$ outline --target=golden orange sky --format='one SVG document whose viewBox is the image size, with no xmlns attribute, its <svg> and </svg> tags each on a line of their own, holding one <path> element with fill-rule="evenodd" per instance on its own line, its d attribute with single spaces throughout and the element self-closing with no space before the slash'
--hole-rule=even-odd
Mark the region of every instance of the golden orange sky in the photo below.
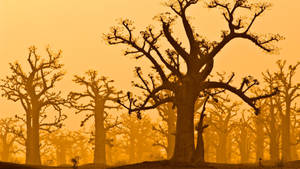
<svg viewBox="0 0 300 169">
<path fill-rule="evenodd" d="M 150 23 L 156 23 L 152 19 L 152 17 L 169 9 L 161 5 L 162 0 L 89 0 L 85 1 L 79 0 L 0 0 L 0 77 L 3 77 L 9 73 L 8 63 L 17 60 L 23 63 L 27 56 L 29 46 L 34 45 L 38 48 L 39 53 L 45 54 L 45 48 L 48 44 L 54 50 L 63 49 L 63 62 L 67 71 L 65 78 L 58 87 L 67 92 L 75 86 L 71 81 L 73 74 L 81 74 L 89 69 L 97 69 L 101 75 L 108 76 L 116 81 L 116 87 L 124 90 L 128 89 L 134 76 L 133 72 L 136 61 L 122 56 L 122 47 L 110 46 L 106 45 L 102 38 L 102 33 L 108 33 L 110 27 L 117 24 L 117 19 L 122 18 L 128 18 L 134 20 L 137 28 L 141 30 Z M 290 63 L 300 61 L 300 55 L 298 54 L 300 34 L 300 0 L 270 0 L 273 4 L 272 9 L 267 11 L 255 24 L 252 30 L 261 33 L 279 33 L 287 39 L 277 44 L 280 49 L 280 55 L 268 55 L 248 41 L 242 40 L 235 40 L 223 50 L 216 58 L 214 71 L 236 72 L 238 78 L 249 74 L 259 77 L 261 72 L 267 69 L 271 70 L 275 68 L 275 61 L 279 59 L 286 59 Z M 201 2 L 199 7 L 194 7 L 190 12 L 193 24 L 200 35 L 204 35 L 213 40 L 219 37 L 220 31 L 224 26 L 224 20 L 218 11 L 202 8 L 203 4 Z M 4 117 L 8 114 L 12 115 L 23 110 L 15 107 L 17 104 L 0 99 L 1 103 L 1 113 Z M 68 120 L 73 120 L 77 117 L 72 117 Z"/>
</svg>

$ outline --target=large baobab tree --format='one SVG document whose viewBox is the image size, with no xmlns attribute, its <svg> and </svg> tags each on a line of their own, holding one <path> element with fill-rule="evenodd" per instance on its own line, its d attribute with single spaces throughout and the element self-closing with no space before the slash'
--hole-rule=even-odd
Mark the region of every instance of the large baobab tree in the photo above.
<svg viewBox="0 0 300 169">
<path fill-rule="evenodd" d="M 95 141 L 94 162 L 95 164 L 106 165 L 105 141 L 106 143 L 105 124 L 105 120 L 108 115 L 107 109 L 117 109 L 121 106 L 115 104 L 118 99 L 121 92 L 116 90 L 111 84 L 114 80 L 110 80 L 106 77 L 98 77 L 98 73 L 93 70 L 86 72 L 86 76 L 77 76 L 76 74 L 73 81 L 81 86 L 85 88 L 83 92 L 71 92 L 69 95 L 69 99 L 72 107 L 78 110 L 76 113 L 84 112 L 89 112 L 86 117 L 82 122 L 82 126 L 88 120 L 93 117 L 95 125 Z M 84 103 L 80 103 L 79 101 L 84 101 L 84 98 L 88 102 Z M 108 128 L 110 128 L 118 124 L 117 122 L 112 126 Z"/>
<path fill-rule="evenodd" d="M 40 143 L 39 136 L 40 130 L 44 130 L 49 131 L 62 126 L 62 121 L 67 117 L 62 114 L 62 107 L 67 101 L 61 97 L 61 93 L 55 89 L 55 84 L 63 78 L 64 74 L 62 70 L 63 65 L 59 61 L 61 57 L 61 51 L 56 53 L 47 48 L 47 56 L 43 57 L 37 54 L 35 46 L 29 48 L 29 54 L 27 58 L 27 62 L 29 65 L 29 71 L 26 72 L 18 62 L 10 63 L 10 69 L 12 73 L 11 75 L 2 80 L 1 87 L 4 97 L 15 102 L 20 102 L 25 112 L 25 118 L 18 116 L 17 117 L 26 123 L 26 164 L 41 164 L 40 153 Z M 50 111 L 58 114 L 50 119 L 54 121 L 46 120 L 52 115 L 47 112 Z"/>
<path fill-rule="evenodd" d="M 250 97 L 245 94 L 248 88 L 259 83 L 245 79 L 240 87 L 235 87 L 230 84 L 231 80 L 221 82 L 219 81 L 209 81 L 208 78 L 214 66 L 214 57 L 229 43 L 235 39 L 244 39 L 248 40 L 258 47 L 267 52 L 272 52 L 276 49 L 272 44 L 277 41 L 283 38 L 278 35 L 273 35 L 269 34 L 261 36 L 250 31 L 257 18 L 269 8 L 269 5 L 265 3 L 252 3 L 245 0 L 235 0 L 227 2 L 216 0 L 210 0 L 207 6 L 209 8 L 221 10 L 224 17 L 228 25 L 228 30 L 223 30 L 221 34 L 221 39 L 216 41 L 210 41 L 202 37 L 196 32 L 188 18 L 188 11 L 190 7 L 199 5 L 200 1 L 196 0 L 170 0 L 165 4 L 171 9 L 172 13 L 168 12 L 157 17 L 155 17 L 161 25 L 161 29 L 155 31 L 152 26 L 147 27 L 145 31 L 140 31 L 140 36 L 136 36 L 132 21 L 127 20 L 123 20 L 119 27 L 113 27 L 110 33 L 104 35 L 109 45 L 115 45 L 123 44 L 129 46 L 124 55 L 133 55 L 137 59 L 146 59 L 152 64 L 151 68 L 154 70 L 148 78 L 141 74 L 141 68 L 137 67 L 136 72 L 141 82 L 139 87 L 143 89 L 145 95 L 144 99 L 134 99 L 132 94 L 128 94 L 130 105 L 126 105 L 123 101 L 119 102 L 131 112 L 136 112 L 139 118 L 141 111 L 152 109 L 158 106 L 169 102 L 173 103 L 177 110 L 176 134 L 174 154 L 172 158 L 173 162 L 190 162 L 195 151 L 194 138 L 194 109 L 195 103 L 200 94 L 209 89 L 219 88 L 229 90 L 238 96 L 258 113 L 259 109 L 255 104 L 256 100 L 272 96 L 275 92 L 257 97 Z M 178 17 L 184 29 L 188 44 L 183 44 L 181 40 L 174 36 L 172 28 L 175 22 Z M 169 91 L 173 94 L 170 96 L 160 94 L 164 91 Z M 169 44 L 169 47 L 164 48 L 165 41 Z M 154 77 L 158 76 L 160 80 L 154 80 Z M 238 17 L 238 15 L 245 14 L 245 17 Z"/>
</svg>

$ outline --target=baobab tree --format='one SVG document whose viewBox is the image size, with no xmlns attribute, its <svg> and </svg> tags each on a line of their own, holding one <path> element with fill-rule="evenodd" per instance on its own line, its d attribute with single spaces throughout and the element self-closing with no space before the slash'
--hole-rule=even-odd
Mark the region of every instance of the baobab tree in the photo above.
<svg viewBox="0 0 300 169">
<path fill-rule="evenodd" d="M 266 99 L 257 103 L 261 105 L 261 111 L 262 113 L 255 118 L 255 128 L 254 132 L 256 136 L 256 159 L 258 163 L 259 158 L 264 159 L 263 153 L 265 148 L 264 144 L 265 140 L 264 135 L 266 135 L 269 141 L 269 149 L 270 161 L 273 163 L 277 163 L 279 160 L 280 152 L 279 148 L 280 144 L 280 137 L 281 133 L 280 130 L 281 124 L 279 115 L 282 110 L 283 104 L 281 100 L 279 95 L 277 95 Z M 268 71 L 262 74 L 264 81 L 266 85 L 264 91 L 268 91 L 272 90 L 275 86 L 279 86 L 274 75 Z M 253 91 L 257 95 L 263 91 L 257 89 Z"/>
<path fill-rule="evenodd" d="M 51 145 L 55 148 L 56 161 L 56 165 L 62 165 L 67 164 L 67 155 L 72 148 L 72 146 L 75 142 L 73 138 L 71 136 L 71 132 L 64 132 L 60 130 L 58 130 L 48 135 L 47 134 L 46 139 L 49 143 Z"/>
<path fill-rule="evenodd" d="M 264 155 L 265 145 L 266 125 L 266 120 L 269 113 L 269 99 L 273 99 L 277 96 L 274 96 L 267 99 L 261 100 L 259 100 L 256 104 L 260 107 L 261 113 L 257 115 L 251 117 L 251 121 L 249 123 L 248 128 L 251 130 L 255 137 L 255 161 L 259 163 L 260 160 L 265 160 Z M 262 90 L 258 88 L 254 88 L 250 91 L 255 95 L 258 96 L 262 94 L 264 92 L 271 92 L 268 90 L 271 90 L 276 87 L 275 83 L 273 87 L 270 87 L 267 85 L 264 90 Z"/>
<path fill-rule="evenodd" d="M 225 2 L 217 0 L 211 0 L 207 5 L 208 8 L 217 9 L 221 10 L 226 22 L 228 23 L 228 30 L 223 30 L 221 34 L 221 40 L 215 41 L 210 41 L 202 37 L 196 32 L 188 18 L 188 9 L 193 6 L 199 4 L 199 0 L 170 0 L 165 4 L 171 9 L 172 13 L 168 12 L 157 17 L 155 17 L 161 25 L 161 29 L 156 32 L 152 26 L 147 27 L 145 31 L 140 31 L 140 36 L 135 35 L 134 27 L 132 21 L 128 20 L 122 20 L 120 26 L 112 27 L 111 32 L 105 35 L 105 37 L 109 45 L 117 45 L 124 44 L 128 47 L 124 55 L 133 55 L 137 59 L 146 59 L 152 64 L 151 68 L 154 70 L 148 78 L 142 75 L 140 66 L 135 69 L 141 82 L 139 86 L 144 92 L 144 99 L 135 99 L 132 94 L 128 94 L 129 105 L 122 101 L 119 102 L 130 111 L 129 113 L 136 112 L 139 118 L 141 117 L 141 111 L 152 109 L 160 105 L 171 102 L 175 106 L 177 111 L 176 134 L 174 154 L 172 158 L 173 162 L 190 162 L 195 151 L 194 136 L 194 109 L 195 103 L 200 94 L 209 89 L 219 88 L 229 90 L 238 96 L 258 113 L 260 109 L 255 105 L 255 101 L 274 95 L 276 91 L 257 97 L 253 97 L 247 96 L 246 92 L 248 88 L 258 84 L 257 81 L 251 81 L 245 79 L 240 87 L 235 87 L 230 84 L 231 80 L 225 81 L 209 81 L 208 77 L 213 69 L 215 56 L 229 43 L 235 39 L 244 39 L 248 40 L 266 52 L 272 52 L 276 49 L 273 43 L 283 38 L 277 34 L 272 35 L 268 34 L 261 36 L 250 31 L 257 18 L 268 9 L 270 5 L 265 3 L 251 3 L 245 0 L 235 0 L 232 2 Z M 179 18 L 183 27 L 189 44 L 183 44 L 181 40 L 175 37 L 171 26 L 175 24 L 176 18 Z M 169 48 L 165 48 L 161 45 L 163 40 L 169 44 Z M 244 10 L 245 17 L 238 17 L 240 10 Z M 173 95 L 161 95 L 162 91 L 169 91 Z M 158 76 L 160 80 L 154 80 L 154 77 Z M 250 18 L 249 20 L 243 18 Z"/>
<path fill-rule="evenodd" d="M 62 112 L 62 107 L 67 101 L 61 97 L 61 92 L 56 90 L 55 87 L 56 83 L 61 80 L 65 73 L 62 69 L 64 65 L 59 62 L 61 57 L 61 51 L 56 52 L 52 51 L 48 48 L 46 48 L 47 56 L 40 56 L 36 51 L 36 47 L 33 46 L 29 48 L 29 54 L 27 58 L 27 62 L 29 65 L 29 71 L 26 72 L 18 62 L 10 63 L 10 69 L 12 74 L 4 79 L 2 79 L 1 88 L 3 92 L 3 96 L 12 101 L 21 103 L 21 105 L 25 112 L 25 118 L 18 116 L 16 117 L 18 118 L 26 123 L 26 164 L 34 164 L 38 165 L 41 164 L 40 153 L 40 141 L 39 136 L 40 130 L 50 131 L 61 127 L 63 121 L 67 118 Z M 50 119 L 54 121 L 47 120 L 49 116 L 52 117 L 48 110 L 49 110 L 53 113 L 58 112 Z"/>
<path fill-rule="evenodd" d="M 173 135 L 166 124 L 167 120 L 167 116 L 163 116 L 162 118 L 162 122 L 160 122 L 154 123 L 152 128 L 155 135 L 153 136 L 154 140 L 153 146 L 156 146 L 162 148 L 162 149 L 166 155 L 166 159 L 170 159 L 173 150 L 172 147 L 173 146 L 175 145 L 175 131 Z M 160 113 L 160 117 L 162 115 L 164 115 Z"/>
<path fill-rule="evenodd" d="M 158 124 L 158 126 L 153 126 L 153 130 L 158 132 L 161 136 L 166 138 L 166 143 L 163 143 L 161 138 L 158 138 L 156 141 L 155 145 L 163 148 L 166 150 L 167 158 L 168 159 L 170 159 L 172 157 L 174 149 L 175 144 L 176 124 L 176 111 L 172 104 L 171 103 L 167 103 L 159 106 L 156 108 L 160 117 L 162 120 L 162 124 Z M 171 93 L 167 93 L 165 94 L 169 94 Z"/>
<path fill-rule="evenodd" d="M 163 124 L 157 124 L 159 125 L 157 126 L 153 126 L 153 130 L 158 132 L 161 136 L 166 138 L 166 143 L 164 143 L 164 139 L 158 138 L 154 144 L 154 145 L 162 147 L 166 151 L 167 155 L 167 159 L 171 158 L 173 154 L 175 144 L 176 124 L 176 110 L 174 106 L 170 103 L 166 103 L 161 105 L 156 108 L 161 119 Z M 205 107 L 202 108 L 204 109 L 200 112 L 195 114 L 200 114 L 199 122 L 196 128 L 196 129 L 198 133 L 198 141 L 201 141 L 200 137 L 202 137 L 202 134 L 206 125 L 207 124 L 203 124 L 204 117 L 205 115 L 203 110 L 205 110 Z M 208 99 L 199 99 L 196 103 L 195 108 L 195 112 L 197 112 L 203 105 L 207 100 Z M 194 153 L 198 153 L 198 150 L 203 149 L 198 146 L 197 145 L 196 152 Z M 169 93 L 171 92 L 167 93 L 165 94 L 171 94 Z M 200 159 L 201 159 L 205 157 L 201 157 Z M 167 124 L 165 126 L 164 123 L 165 123 Z"/>
<path fill-rule="evenodd" d="M 14 150 L 14 145 L 16 144 L 17 140 L 21 138 L 23 135 L 23 130 L 22 126 L 19 126 L 17 125 L 18 121 L 17 119 L 11 118 L 4 118 L 0 120 L 0 132 L 1 150 L 2 148 L 1 155 L 1 160 L 4 161 L 10 161 L 10 158 L 12 154 L 18 150 Z"/>
<path fill-rule="evenodd" d="M 86 117 L 82 122 L 81 126 L 83 126 L 86 121 L 93 117 L 95 125 L 95 139 L 94 162 L 95 164 L 106 165 L 105 141 L 106 142 L 105 120 L 108 115 L 108 109 L 117 109 L 121 106 L 119 104 L 115 104 L 119 98 L 121 92 L 116 90 L 111 84 L 114 80 L 110 80 L 106 77 L 98 77 L 98 73 L 94 69 L 86 72 L 85 76 L 81 76 L 75 75 L 73 81 L 77 84 L 84 87 L 84 92 L 71 92 L 69 95 L 69 100 L 73 108 L 77 109 L 76 113 L 87 112 Z M 83 100 L 85 99 L 88 101 L 85 103 L 79 103 L 79 101 Z M 112 126 L 110 128 L 118 124 L 117 122 Z"/>
<path fill-rule="evenodd" d="M 220 162 L 224 163 L 228 162 L 228 151 L 229 153 L 228 146 L 230 137 L 229 136 L 232 131 L 235 127 L 236 126 L 233 121 L 233 119 L 237 114 L 241 104 L 239 102 L 235 102 L 231 103 L 231 101 L 228 95 L 226 99 L 225 96 L 222 101 L 221 99 L 218 103 L 212 102 L 212 107 L 208 111 L 212 117 L 212 121 L 211 125 L 215 130 L 217 134 L 218 138 L 218 143 L 216 149 L 216 162 Z"/>
<path fill-rule="evenodd" d="M 144 161 L 148 161 L 152 159 L 154 159 L 149 156 L 154 156 L 157 152 L 159 155 L 159 151 L 153 151 L 158 148 L 157 147 L 152 145 L 156 142 L 154 142 L 153 133 L 154 132 L 151 127 L 153 125 L 149 116 L 145 115 L 143 119 L 139 120 L 136 120 L 136 117 L 132 116 L 128 116 L 127 114 L 123 114 L 121 115 L 122 123 L 120 127 L 120 131 L 119 131 L 124 142 L 127 143 L 126 150 L 127 148 L 127 154 L 129 158 L 129 163 L 136 163 Z"/>
<path fill-rule="evenodd" d="M 240 162 L 243 163 L 248 163 L 250 159 L 251 143 L 252 139 L 251 141 L 252 136 L 250 122 L 251 118 L 249 118 L 245 117 L 245 113 L 243 112 L 239 122 L 237 124 L 236 122 L 235 141 L 237 142 L 240 156 Z M 261 156 L 260 158 L 262 158 Z"/>
<path fill-rule="evenodd" d="M 300 83 L 296 83 L 294 82 L 294 78 L 296 74 L 296 68 L 300 65 L 300 61 L 294 65 L 289 65 L 286 69 L 286 61 L 279 60 L 277 63 L 279 69 L 278 72 L 275 72 L 274 75 L 279 85 L 280 95 L 281 100 L 283 101 L 284 109 L 283 111 L 280 111 L 281 121 L 281 125 L 282 135 L 281 139 L 282 143 L 282 159 L 283 161 L 287 161 L 291 160 L 291 127 L 292 109 L 292 105 L 295 101 L 296 98 L 300 97 Z"/>
</svg>

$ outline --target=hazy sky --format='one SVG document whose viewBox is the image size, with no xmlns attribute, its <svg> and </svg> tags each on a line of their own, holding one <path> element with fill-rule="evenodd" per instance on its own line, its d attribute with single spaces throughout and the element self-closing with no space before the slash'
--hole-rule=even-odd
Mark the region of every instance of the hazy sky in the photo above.
<svg viewBox="0 0 300 169">
<path fill-rule="evenodd" d="M 135 21 L 137 28 L 141 30 L 151 23 L 156 23 L 152 19 L 155 15 L 169 10 L 161 4 L 162 0 L 88 0 L 84 1 L 80 0 L 0 0 L 0 77 L 3 77 L 9 73 L 8 63 L 17 60 L 23 63 L 26 59 L 28 52 L 28 46 L 35 45 L 38 49 L 39 53 L 45 54 L 45 48 L 48 44 L 54 50 L 62 49 L 63 53 L 63 62 L 67 71 L 67 75 L 58 87 L 63 90 L 68 91 L 74 87 L 71 79 L 74 74 L 81 74 L 89 69 L 94 69 L 99 70 L 100 74 L 108 76 L 115 80 L 118 88 L 127 89 L 133 79 L 133 72 L 134 68 L 138 63 L 122 55 L 122 46 L 114 47 L 106 45 L 102 38 L 103 34 L 109 32 L 110 27 L 117 24 L 119 18 L 128 18 Z M 226 47 L 221 52 L 216 58 L 215 71 L 235 72 L 241 77 L 249 74 L 259 76 L 261 72 L 267 69 L 274 69 L 275 61 L 280 58 L 288 60 L 289 64 L 300 60 L 300 55 L 298 54 L 300 34 L 300 0 L 270 0 L 273 4 L 272 9 L 267 11 L 255 24 L 253 31 L 261 33 L 279 33 L 287 39 L 277 44 L 280 49 L 280 55 L 268 55 L 248 41 L 244 40 L 236 40 Z M 199 34 L 206 36 L 213 40 L 219 37 L 220 31 L 224 26 L 224 20 L 218 11 L 210 10 L 202 8 L 203 4 L 200 3 L 198 7 L 194 7 L 190 12 L 193 24 Z M 14 114 L 22 110 L 16 108 L 15 103 L 8 102 L 0 98 L 1 104 L 1 114 Z M 181 37 L 180 33 L 177 37 Z"/>
</svg>

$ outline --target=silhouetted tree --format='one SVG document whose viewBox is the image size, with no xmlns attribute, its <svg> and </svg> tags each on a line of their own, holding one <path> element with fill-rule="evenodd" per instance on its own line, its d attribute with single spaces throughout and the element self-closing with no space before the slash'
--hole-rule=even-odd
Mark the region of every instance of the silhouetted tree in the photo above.
<svg viewBox="0 0 300 169">
<path fill-rule="evenodd" d="M 27 62 L 29 65 L 29 70 L 27 73 L 18 62 L 10 63 L 10 69 L 12 73 L 11 75 L 2 80 L 1 88 L 3 92 L 4 97 L 15 102 L 20 102 L 25 112 L 25 119 L 19 116 L 17 117 L 26 123 L 26 164 L 41 164 L 40 153 L 40 145 L 39 134 L 40 130 L 50 131 L 56 128 L 61 128 L 63 119 L 66 119 L 66 116 L 62 114 L 62 107 L 67 101 L 61 97 L 61 92 L 54 90 L 56 83 L 61 80 L 64 74 L 62 70 L 63 65 L 59 63 L 61 56 L 61 51 L 55 53 L 48 48 L 46 49 L 48 56 L 43 57 L 36 53 L 36 48 L 33 46 L 29 48 L 29 54 L 27 58 Z M 47 112 L 50 107 L 52 112 L 59 113 L 53 119 L 51 123 L 48 119 L 49 113 Z"/>
<path fill-rule="evenodd" d="M 204 124 L 204 119 L 206 115 L 205 113 L 206 107 L 207 101 L 208 103 L 209 96 L 206 96 L 206 97 L 202 103 L 200 104 L 202 107 L 202 112 L 201 110 L 199 121 L 196 126 L 197 136 L 197 142 L 196 146 L 195 153 L 193 156 L 193 161 L 197 163 L 200 162 L 204 162 L 204 142 L 203 135 L 204 129 L 205 129 L 209 126 L 208 124 Z"/>
<path fill-rule="evenodd" d="M 48 137 L 46 138 L 50 143 L 50 144 L 54 146 L 55 150 L 56 160 L 56 165 L 60 165 L 67 164 L 67 161 L 69 161 L 67 158 L 67 154 L 72 148 L 72 146 L 75 142 L 73 138 L 71 137 L 71 133 L 69 132 L 64 132 L 60 130 L 58 130 L 48 135 Z"/>
<path fill-rule="evenodd" d="M 106 165 L 108 161 L 109 162 L 112 163 L 112 154 L 111 150 L 114 145 L 114 139 L 116 139 L 116 136 L 118 133 L 115 131 L 113 130 L 117 130 L 114 128 L 119 128 L 122 122 L 119 119 L 118 121 L 118 116 L 115 116 L 115 117 L 110 114 L 105 114 L 106 117 L 104 121 L 105 140 L 105 147 L 106 161 Z M 94 146 L 92 147 L 94 151 L 95 149 L 95 130 L 94 124 L 92 125 L 93 129 L 91 133 L 90 131 L 90 135 L 89 144 L 90 142 Z M 114 135 L 115 133 L 116 135 Z"/>
<path fill-rule="evenodd" d="M 19 121 L 17 119 L 9 118 L 4 118 L 0 120 L 0 137 L 2 150 L 1 151 L 1 160 L 6 162 L 11 160 L 10 158 L 12 154 L 16 153 L 18 150 L 14 147 L 18 139 L 23 136 L 23 130 L 22 126 L 18 126 L 17 122 Z"/>
<path fill-rule="evenodd" d="M 214 128 L 213 127 L 209 127 L 204 130 L 204 149 L 205 153 L 204 154 L 204 158 L 206 162 L 215 162 L 216 160 L 216 153 L 217 141 L 219 141 L 215 138 L 217 138 L 217 133 L 216 133 Z M 209 124 L 207 125 L 212 126 L 213 120 L 211 114 L 208 113 L 205 117 L 207 117 L 204 119 L 205 123 L 205 124 Z"/>
<path fill-rule="evenodd" d="M 212 106 L 213 107 L 208 110 L 210 113 L 212 117 L 212 124 L 211 122 L 212 127 L 214 127 L 218 137 L 218 143 L 216 149 L 216 162 L 226 163 L 229 160 L 228 155 L 229 151 L 228 149 L 228 145 L 230 138 L 229 136 L 235 126 L 232 120 L 237 114 L 237 112 L 239 109 L 241 104 L 237 102 L 231 103 L 228 95 L 227 98 L 224 98 L 216 103 L 212 102 Z"/>
<path fill-rule="evenodd" d="M 125 55 L 134 55 L 136 59 L 145 58 L 152 64 L 153 72 L 148 79 L 141 74 L 141 68 L 137 68 L 136 71 L 141 82 L 140 88 L 145 91 L 145 96 L 143 100 L 139 99 L 134 99 L 132 95 L 128 94 L 130 104 L 126 106 L 124 102 L 120 103 L 131 112 L 136 112 L 139 118 L 141 111 L 152 109 L 160 105 L 171 102 L 177 109 L 176 138 L 174 154 L 172 159 L 176 162 L 190 162 L 195 151 L 194 136 L 194 107 L 199 94 L 209 89 L 216 88 L 220 88 L 228 90 L 236 94 L 245 102 L 255 109 L 256 113 L 259 111 L 255 104 L 256 100 L 268 97 L 275 94 L 275 92 L 258 97 L 249 97 L 245 94 L 249 87 L 257 84 L 256 82 L 252 83 L 245 79 L 239 89 L 229 84 L 230 80 L 226 82 L 214 81 L 208 81 L 208 77 L 213 69 L 215 56 L 230 42 L 234 39 L 246 39 L 251 41 L 257 46 L 267 52 L 274 52 L 273 42 L 283 38 L 278 35 L 272 35 L 260 36 L 249 31 L 257 18 L 269 8 L 270 4 L 260 3 L 251 3 L 245 0 L 235 0 L 232 2 L 225 2 L 217 0 L 210 0 L 207 6 L 210 8 L 216 8 L 221 10 L 224 17 L 228 24 L 229 29 L 222 32 L 220 41 L 210 41 L 200 36 L 191 25 L 188 19 L 187 12 L 190 7 L 198 4 L 198 0 L 170 0 L 165 4 L 172 10 L 173 14 L 168 12 L 157 17 L 161 25 L 161 29 L 156 32 L 152 26 L 147 27 L 145 31 L 140 31 L 140 36 L 136 36 L 132 22 L 128 20 L 123 20 L 120 27 L 112 27 L 111 33 L 104 35 L 110 45 L 126 44 L 129 48 L 125 51 Z M 188 40 L 188 47 L 184 47 L 181 41 L 174 36 L 172 30 L 172 26 L 175 22 L 177 16 L 180 19 Z M 248 12 L 249 21 L 238 17 L 239 9 L 244 9 L 243 15 Z M 159 45 L 164 38 L 168 42 L 171 47 L 166 49 Z M 167 90 L 171 92 L 172 96 L 164 96 L 160 93 Z M 159 82 L 153 80 L 154 73 L 157 73 L 159 77 Z M 151 104 L 151 100 L 156 103 Z"/>
<path fill-rule="evenodd" d="M 263 139 L 264 129 L 269 140 L 269 147 L 270 161 L 274 163 L 278 162 L 279 160 L 279 154 L 280 156 L 279 148 L 280 140 L 279 142 L 280 134 L 280 123 L 279 110 L 280 112 L 282 107 L 282 103 L 280 100 L 280 96 L 276 95 L 258 103 L 259 104 L 261 105 L 262 112 L 263 113 L 256 117 L 256 136 L 257 148 L 256 146 L 257 152 L 259 152 L 256 157 L 257 163 L 259 160 L 259 158 L 264 159 L 263 155 L 264 145 L 265 140 Z M 266 73 L 262 73 L 265 84 L 266 84 L 265 91 L 269 91 L 273 88 L 278 86 L 278 85 L 274 76 L 268 70 Z M 256 88 L 255 93 L 258 95 L 260 95 L 256 93 L 262 92 L 257 89 Z"/>
<path fill-rule="evenodd" d="M 240 157 L 240 162 L 243 163 L 248 163 L 250 159 L 251 142 L 252 142 L 251 138 L 252 132 L 251 134 L 250 122 L 250 118 L 246 118 L 245 115 L 245 113 L 243 112 L 239 122 L 237 123 L 236 124 L 235 139 L 234 139 L 238 144 L 239 153 Z"/>
<path fill-rule="evenodd" d="M 91 71 L 86 72 L 86 76 L 77 76 L 76 74 L 73 81 L 81 86 L 85 88 L 83 92 L 72 92 L 69 94 L 70 102 L 72 107 L 78 110 L 76 113 L 84 112 L 89 112 L 86 117 L 82 122 L 81 126 L 83 126 L 86 121 L 93 117 L 94 117 L 95 127 L 95 139 L 94 162 L 95 164 L 106 165 L 106 157 L 105 146 L 106 138 L 105 134 L 108 129 L 117 125 L 117 121 L 110 127 L 105 129 L 105 120 L 108 115 L 107 109 L 117 109 L 121 106 L 113 104 L 119 99 L 120 92 L 115 89 L 111 84 L 114 80 L 110 80 L 106 77 L 98 77 L 98 73 L 93 70 L 89 70 Z M 88 103 L 80 103 L 77 101 L 87 99 L 88 99 Z"/>
<path fill-rule="evenodd" d="M 256 153 L 255 151 L 256 157 L 256 162 L 260 162 L 259 161 L 264 159 L 264 155 L 265 145 L 264 146 L 265 140 L 265 130 L 264 132 L 265 124 L 264 126 L 265 121 L 263 120 L 265 120 L 263 116 L 264 116 L 265 110 L 262 110 L 263 113 L 260 114 L 255 117 L 254 116 L 255 129 L 254 134 L 255 132 L 255 142 L 256 148 L 255 146 Z"/>
<path fill-rule="evenodd" d="M 280 96 L 283 102 L 284 108 L 284 110 L 280 112 L 282 123 L 281 129 L 282 131 L 282 135 L 281 139 L 282 143 L 282 159 L 283 161 L 287 161 L 291 160 L 291 125 L 292 109 L 292 105 L 296 98 L 300 97 L 300 93 L 297 92 L 300 91 L 300 83 L 296 83 L 296 84 L 293 82 L 296 72 L 297 67 L 300 65 L 300 61 L 294 65 L 289 65 L 287 69 L 286 68 L 286 61 L 279 60 L 277 63 L 279 69 L 278 72 L 275 72 L 275 77 L 277 81 L 278 79 L 278 85 L 280 92 Z"/>
<path fill-rule="evenodd" d="M 265 148 L 266 129 L 267 131 L 266 126 L 267 121 L 266 120 L 269 113 L 269 108 L 268 104 L 269 99 L 275 99 L 273 98 L 277 96 L 274 96 L 267 99 L 257 101 L 257 106 L 260 107 L 261 113 L 255 116 L 252 116 L 250 121 L 248 127 L 252 132 L 254 134 L 255 140 L 255 162 L 259 163 L 260 160 L 265 160 L 264 154 Z M 258 96 L 262 94 L 265 91 L 269 91 L 268 89 L 272 90 L 276 85 L 272 87 L 266 86 L 264 90 L 262 90 L 258 88 L 254 88 L 250 91 L 255 95 Z"/>
<path fill-rule="evenodd" d="M 162 120 L 162 124 L 158 124 L 158 126 L 154 126 L 153 129 L 153 130 L 158 132 L 161 136 L 158 138 L 154 144 L 154 145 L 159 146 L 165 149 L 167 155 L 167 159 L 169 159 L 172 157 L 174 149 L 175 144 L 176 124 L 176 110 L 174 106 L 170 103 L 166 103 L 166 104 L 161 105 L 156 108 L 160 117 Z M 164 139 L 161 139 L 161 137 L 166 138 L 166 143 L 164 143 Z M 167 93 L 170 94 L 170 93 L 171 92 Z"/>
<path fill-rule="evenodd" d="M 124 142 L 127 143 L 126 146 L 129 163 L 136 163 L 144 161 L 148 161 L 152 159 L 154 155 L 160 153 L 154 150 L 158 148 L 159 147 L 153 146 L 154 142 L 152 126 L 154 124 L 152 124 L 149 116 L 145 115 L 143 119 L 139 120 L 136 120 L 136 117 L 132 116 L 128 116 L 127 114 L 123 114 L 121 115 L 122 123 L 120 127 L 120 132 Z"/>
<path fill-rule="evenodd" d="M 92 158 L 94 154 L 93 148 L 93 144 L 89 141 L 90 139 L 90 137 L 89 132 L 85 131 L 82 129 L 75 131 L 70 131 L 70 135 L 69 133 L 70 138 L 72 138 L 73 142 L 72 146 L 68 154 L 67 154 L 69 159 L 68 160 L 75 157 L 79 157 L 80 163 L 81 164 L 85 164 L 94 162 Z"/>
</svg>

